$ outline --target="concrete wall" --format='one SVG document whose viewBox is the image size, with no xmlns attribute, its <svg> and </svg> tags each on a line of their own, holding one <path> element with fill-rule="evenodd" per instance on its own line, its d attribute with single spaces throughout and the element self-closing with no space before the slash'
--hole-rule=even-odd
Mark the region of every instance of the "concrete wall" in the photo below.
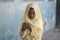
<svg viewBox="0 0 60 40">
<path fill-rule="evenodd" d="M 37 2 L 39 1 L 35 2 L 25 2 L 17 0 L 13 0 L 9 1 L 5 0 L 7 1 L 1 0 L 0 1 L 0 40 L 21 40 L 19 33 L 20 32 L 20 28 L 22 17 L 24 13 L 25 7 L 26 9 L 27 4 L 31 3 L 35 3 L 40 6 L 42 14 L 43 19 L 43 23 L 45 20 L 46 24 L 43 31 L 46 32 L 54 28 L 55 26 L 56 12 L 56 8 L 55 10 L 56 6 L 56 2 L 51 2 L 45 1 Z"/>
</svg>

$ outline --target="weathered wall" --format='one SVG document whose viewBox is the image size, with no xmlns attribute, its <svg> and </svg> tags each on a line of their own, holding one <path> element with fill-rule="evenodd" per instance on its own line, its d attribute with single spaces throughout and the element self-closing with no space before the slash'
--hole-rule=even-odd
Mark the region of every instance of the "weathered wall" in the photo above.
<svg viewBox="0 0 60 40">
<path fill-rule="evenodd" d="M 30 2 L 23 2 L 22 0 L 22 2 L 18 0 L 8 1 L 0 0 L 0 40 L 21 40 L 20 37 L 19 33 L 20 29 L 20 28 L 22 17 L 24 13 L 25 7 L 26 9 L 27 4 L 31 3 Z M 56 2 L 52 2 L 44 1 L 45 2 L 42 1 L 40 2 L 31 2 L 34 3 L 35 3 L 40 6 L 42 14 L 43 20 L 43 22 L 46 21 L 46 26 L 45 24 L 44 32 L 45 32 L 54 28 L 55 26 L 56 12 L 55 6 L 56 8 Z"/>
</svg>

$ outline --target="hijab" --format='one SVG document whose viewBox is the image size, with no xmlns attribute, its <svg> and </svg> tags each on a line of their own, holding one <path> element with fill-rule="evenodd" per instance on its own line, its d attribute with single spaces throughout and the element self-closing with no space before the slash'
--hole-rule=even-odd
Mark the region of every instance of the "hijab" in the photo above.
<svg viewBox="0 0 60 40">
<path fill-rule="evenodd" d="M 40 9 L 36 4 L 29 4 L 28 6 L 27 4 L 26 10 L 23 17 L 22 22 L 22 23 L 26 22 L 27 24 L 27 22 L 31 24 L 31 25 L 40 26 L 38 27 L 43 29 L 42 26 L 43 26 L 42 23 L 42 17 Z M 28 18 L 28 14 L 29 10 L 31 7 L 34 9 L 35 13 L 35 18 L 32 20 Z"/>
</svg>

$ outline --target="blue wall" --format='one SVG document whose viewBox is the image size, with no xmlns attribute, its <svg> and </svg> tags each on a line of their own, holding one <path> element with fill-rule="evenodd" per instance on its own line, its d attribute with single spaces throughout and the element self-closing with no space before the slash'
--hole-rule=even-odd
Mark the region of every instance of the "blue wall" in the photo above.
<svg viewBox="0 0 60 40">
<path fill-rule="evenodd" d="M 25 2 L 17 1 L 16 0 L 14 1 L 10 2 L 12 1 L 8 2 L 10 1 L 5 2 L 7 1 L 3 2 L 5 1 L 0 1 L 0 40 L 21 40 L 20 37 L 19 33 L 20 31 L 20 26 L 23 14 L 24 14 L 24 11 L 28 3 L 29 5 L 30 1 L 29 3 Z M 55 10 L 56 6 L 56 2 L 50 2 L 46 1 L 48 2 L 33 2 L 40 6 L 41 12 L 42 12 L 43 22 L 43 24 L 45 20 L 46 24 L 44 27 L 44 32 L 48 31 L 54 28 L 55 27 L 55 23 L 56 19 L 55 21 L 56 17 L 56 8 Z"/>
</svg>

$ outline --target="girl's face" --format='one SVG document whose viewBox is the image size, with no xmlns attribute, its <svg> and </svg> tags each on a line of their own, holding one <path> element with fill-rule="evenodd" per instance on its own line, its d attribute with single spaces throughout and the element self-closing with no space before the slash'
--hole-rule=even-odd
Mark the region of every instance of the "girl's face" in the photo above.
<svg viewBox="0 0 60 40">
<path fill-rule="evenodd" d="M 29 9 L 28 16 L 30 19 L 34 19 L 35 17 L 35 12 L 33 8 L 32 7 Z"/>
</svg>

